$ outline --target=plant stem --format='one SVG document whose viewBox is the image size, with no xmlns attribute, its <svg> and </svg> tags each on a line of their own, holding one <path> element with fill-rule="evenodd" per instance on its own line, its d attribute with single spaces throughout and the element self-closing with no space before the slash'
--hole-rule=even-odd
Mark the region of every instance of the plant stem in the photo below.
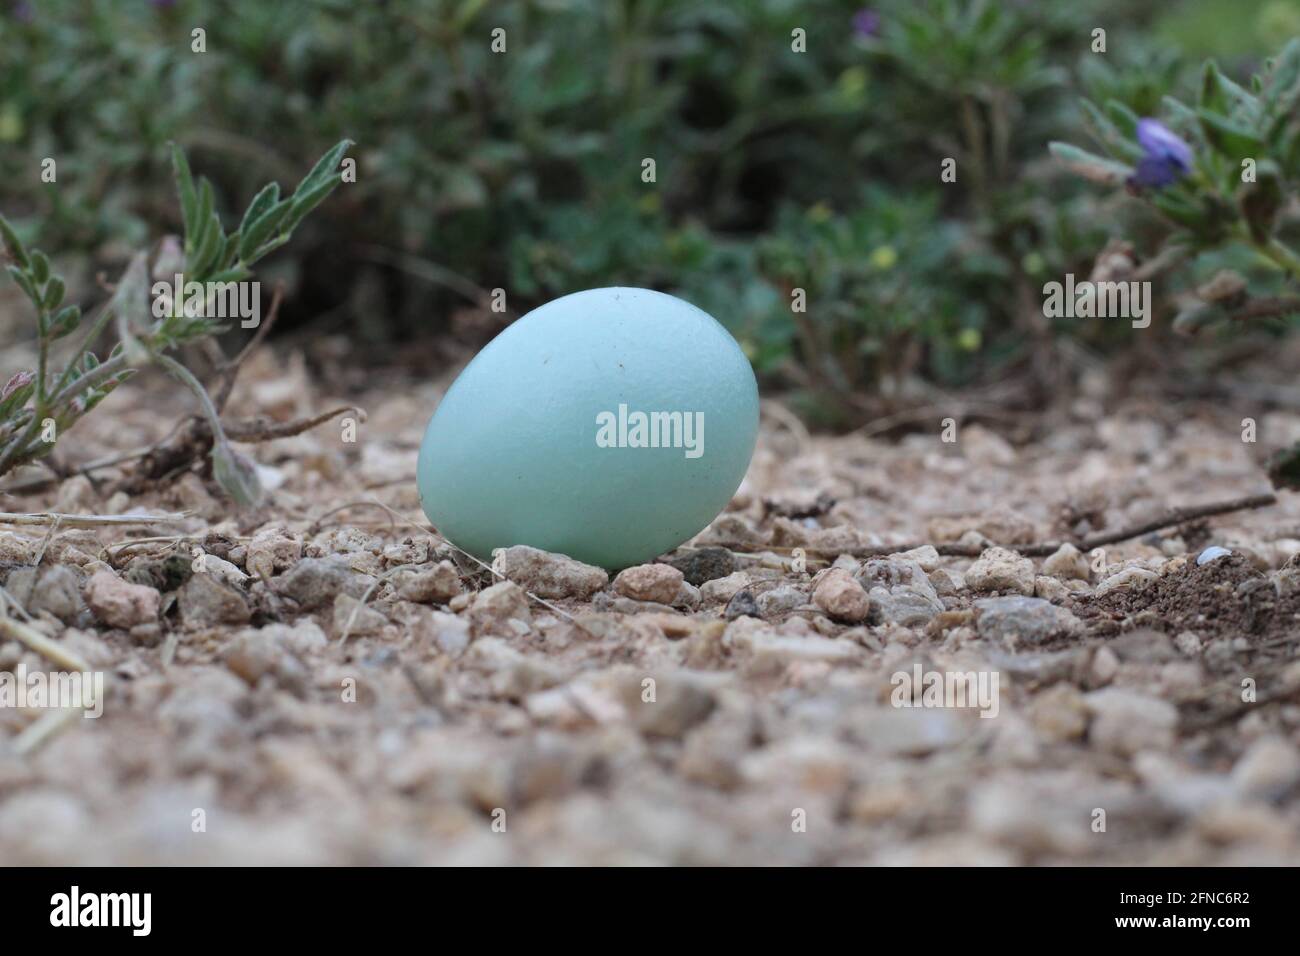
<svg viewBox="0 0 1300 956">
<path fill-rule="evenodd" d="M 74 354 L 78 357 L 85 354 L 96 339 L 102 332 L 112 317 L 111 301 L 101 308 L 99 315 L 85 337 L 81 341 Z M 70 363 L 61 375 L 56 385 L 57 388 L 63 388 L 67 383 L 75 369 L 75 361 Z"/>
<path fill-rule="evenodd" d="M 127 364 L 127 356 L 119 355 L 94 369 L 81 378 L 61 388 L 54 396 L 41 403 L 38 399 L 31 419 L 21 433 L 8 443 L 0 454 L 0 476 L 5 473 L 18 462 L 20 456 L 27 448 L 41 425 L 45 413 L 50 409 L 55 409 L 80 392 L 94 386 L 124 370 Z"/>
<path fill-rule="evenodd" d="M 221 445 L 227 444 L 227 439 L 221 423 L 219 414 L 211 398 L 201 383 L 184 365 L 167 355 L 156 352 L 153 357 L 165 370 L 188 388 L 198 398 L 205 416 L 208 420 L 213 434 L 214 444 Z"/>
<path fill-rule="evenodd" d="M 78 393 L 99 384 L 126 369 L 129 363 L 128 358 L 125 354 L 120 354 L 108 360 L 81 377 L 62 388 L 48 403 L 50 407 L 55 408 Z"/>
<path fill-rule="evenodd" d="M 35 403 L 38 413 L 46 398 L 46 379 L 48 359 L 49 341 L 47 336 L 41 334 L 39 345 L 39 356 L 37 380 L 37 386 L 35 392 Z"/>
</svg>

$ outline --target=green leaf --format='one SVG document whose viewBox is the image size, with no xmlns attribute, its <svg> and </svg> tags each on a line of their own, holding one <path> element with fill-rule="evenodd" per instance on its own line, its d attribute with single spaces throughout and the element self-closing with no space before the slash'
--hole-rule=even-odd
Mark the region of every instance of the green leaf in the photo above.
<svg viewBox="0 0 1300 956">
<path fill-rule="evenodd" d="M 1266 112 L 1273 113 L 1285 98 L 1294 98 L 1287 95 L 1300 88 L 1300 36 L 1291 39 L 1273 63 L 1269 72 L 1267 90 L 1263 101 Z"/>
<path fill-rule="evenodd" d="M 304 194 L 293 197 L 290 211 L 281 227 L 283 232 L 291 232 L 306 215 L 329 195 L 340 183 L 339 178 L 330 178 Z"/>
<path fill-rule="evenodd" d="M 1092 136 L 1111 156 L 1135 164 L 1143 155 L 1142 149 L 1119 129 L 1095 104 L 1087 100 L 1080 100 L 1080 106 L 1084 116 L 1085 125 Z"/>
<path fill-rule="evenodd" d="M 219 254 L 213 265 L 214 268 L 224 268 L 233 264 L 237 257 L 240 234 L 236 232 L 225 237 L 224 241 Z"/>
<path fill-rule="evenodd" d="M 238 282 L 248 278 L 253 274 L 250 270 L 241 266 L 237 266 L 212 275 L 206 281 L 213 283 L 232 282 Z"/>
<path fill-rule="evenodd" d="M 1229 103 L 1224 88 L 1220 82 L 1221 78 L 1216 62 L 1211 59 L 1206 61 L 1202 71 L 1202 79 L 1198 104 L 1201 109 L 1215 110 L 1224 113 L 1228 112 Z"/>
<path fill-rule="evenodd" d="M 210 213 L 199 245 L 189 266 L 190 275 L 186 278 L 192 281 L 203 281 L 223 247 L 225 240 L 219 219 L 215 213 Z"/>
<path fill-rule="evenodd" d="M 247 232 L 254 222 L 279 201 L 279 188 L 278 183 L 272 182 L 259 191 L 246 210 L 238 230 L 241 235 Z"/>
<path fill-rule="evenodd" d="M 5 217 L 0 214 L 0 237 L 3 241 L 3 245 L 8 254 L 20 268 L 26 270 L 29 266 L 29 259 L 24 246 Z"/>
<path fill-rule="evenodd" d="M 55 340 L 71 333 L 78 327 L 82 317 L 80 308 L 74 305 L 65 307 L 54 316 L 49 325 L 49 333 Z"/>
<path fill-rule="evenodd" d="M 246 264 L 252 264 L 265 242 L 272 236 L 292 207 L 292 199 L 285 199 L 278 202 L 267 210 L 245 229 L 241 229 L 241 236 L 239 246 L 239 259 Z"/>
<path fill-rule="evenodd" d="M 1241 113 L 1250 118 L 1257 117 L 1259 110 L 1259 101 L 1252 93 L 1223 74 L 1215 67 L 1209 75 L 1212 82 L 1217 84 L 1217 93 L 1213 99 L 1222 106 L 1219 111 L 1231 115 Z M 1213 66 L 1212 60 L 1207 66 Z"/>
<path fill-rule="evenodd" d="M 1163 105 L 1173 118 L 1171 125 L 1177 127 L 1177 131 L 1186 133 L 1199 127 L 1198 117 L 1195 110 L 1173 97 L 1166 96 L 1161 99 Z"/>
<path fill-rule="evenodd" d="M 295 199 L 309 192 L 313 191 L 329 178 L 339 182 L 338 165 L 349 147 L 353 145 L 353 141 L 345 138 L 324 154 L 297 187 L 294 194 Z"/>
<path fill-rule="evenodd" d="M 1217 151 L 1236 162 L 1246 158 L 1259 157 L 1263 151 L 1263 144 L 1260 138 L 1249 128 L 1223 115 L 1204 109 L 1199 109 L 1198 114 L 1205 137 Z"/>
<path fill-rule="evenodd" d="M 8 266 L 8 272 L 39 312 L 41 306 L 41 297 L 25 271 L 16 266 Z"/>
<path fill-rule="evenodd" d="M 1163 190 L 1151 196 L 1151 202 L 1167 217 L 1178 224 L 1186 226 L 1191 229 L 1199 236 L 1206 225 L 1208 217 L 1206 211 L 1186 198 L 1180 197 L 1170 190 Z"/>
<path fill-rule="evenodd" d="M 194 215 L 192 235 L 188 224 L 185 241 L 185 248 L 187 260 L 187 272 L 194 273 L 194 263 L 191 254 L 196 254 L 208 232 L 213 211 L 214 200 L 211 182 L 204 177 L 199 180 L 197 204 Z"/>
<path fill-rule="evenodd" d="M 1106 104 L 1106 112 L 1121 134 L 1129 138 L 1134 138 L 1139 120 L 1138 115 L 1124 103 L 1114 99 L 1109 99 Z"/>
<path fill-rule="evenodd" d="M 46 312 L 53 311 L 63 300 L 65 290 L 64 281 L 60 277 L 56 276 L 50 279 L 45 289 L 45 294 L 42 300 L 42 306 Z"/>
<path fill-rule="evenodd" d="M 1132 169 L 1124 164 L 1109 160 L 1067 143 L 1053 142 L 1049 144 L 1049 150 L 1055 158 L 1076 174 L 1091 181 L 1113 186 L 1123 183 L 1132 173 Z"/>
<path fill-rule="evenodd" d="M 173 169 L 181 205 L 187 253 L 190 248 L 191 236 L 198 221 L 198 202 L 190 169 L 184 153 L 178 145 L 173 143 L 171 147 Z"/>
<path fill-rule="evenodd" d="M 37 285 L 44 285 L 50 277 L 50 266 L 49 261 L 43 252 L 34 249 L 30 255 L 30 270 L 32 277 Z"/>
</svg>

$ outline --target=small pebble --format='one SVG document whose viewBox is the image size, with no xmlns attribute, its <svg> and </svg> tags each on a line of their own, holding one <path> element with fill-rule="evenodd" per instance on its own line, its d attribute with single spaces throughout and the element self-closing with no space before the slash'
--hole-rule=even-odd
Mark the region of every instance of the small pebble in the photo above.
<svg viewBox="0 0 1300 956">
<path fill-rule="evenodd" d="M 634 600 L 655 602 L 667 605 L 672 603 L 678 594 L 684 578 L 683 573 L 677 568 L 664 564 L 646 564 L 627 568 L 619 573 L 612 584 L 615 592 Z"/>
<path fill-rule="evenodd" d="M 1218 546 L 1211 546 L 1202 551 L 1198 557 L 1196 562 L 1198 566 L 1202 566 L 1219 558 L 1231 555 L 1231 551 L 1225 548 Z"/>
<path fill-rule="evenodd" d="M 741 590 L 736 593 L 727 604 L 723 616 L 728 620 L 734 620 L 743 616 L 758 618 L 760 616 L 755 596 L 748 590 Z"/>
<path fill-rule="evenodd" d="M 709 581 L 724 578 L 735 571 L 735 562 L 732 553 L 725 548 L 713 547 L 694 549 L 667 562 L 682 572 L 687 583 L 698 588 Z"/>
</svg>

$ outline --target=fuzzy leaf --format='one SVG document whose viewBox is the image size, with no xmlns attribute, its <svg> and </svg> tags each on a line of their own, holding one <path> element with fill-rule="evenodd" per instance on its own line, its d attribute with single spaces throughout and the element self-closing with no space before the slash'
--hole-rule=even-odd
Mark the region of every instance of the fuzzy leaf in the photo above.
<svg viewBox="0 0 1300 956">
<path fill-rule="evenodd" d="M 1082 100 L 1080 104 L 1089 133 L 1112 157 L 1131 163 L 1135 163 L 1143 156 L 1143 150 L 1131 138 L 1133 131 L 1126 134 L 1100 109 L 1088 100 Z"/>
<path fill-rule="evenodd" d="M 1295 91 L 1300 90 L 1300 37 L 1292 38 L 1272 64 L 1269 74 L 1264 104 L 1266 110 L 1272 114 L 1284 100 L 1295 100 Z"/>
<path fill-rule="evenodd" d="M 221 487 L 239 504 L 246 507 L 254 506 L 260 502 L 263 496 L 263 490 L 254 465 L 249 459 L 235 451 L 224 441 L 219 441 L 214 444 L 211 454 L 213 466 L 213 476 Z"/>
<path fill-rule="evenodd" d="M 239 235 L 245 234 L 249 229 L 262 215 L 279 201 L 279 188 L 278 183 L 272 182 L 259 191 L 248 207 L 244 215 L 239 228 Z"/>
<path fill-rule="evenodd" d="M 1249 128 L 1237 121 L 1212 111 L 1201 109 L 1198 114 L 1206 138 L 1220 153 L 1237 162 L 1245 158 L 1259 156 L 1263 150 L 1263 144 L 1259 137 Z"/>
<path fill-rule="evenodd" d="M 1137 114 L 1125 104 L 1115 99 L 1109 99 L 1105 105 L 1106 113 L 1121 134 L 1129 138 L 1135 138 L 1139 118 Z"/>
<path fill-rule="evenodd" d="M 43 285 L 49 280 L 51 273 L 49 260 L 44 253 L 34 249 L 30 255 L 30 269 L 32 277 L 37 285 Z"/>
<path fill-rule="evenodd" d="M 210 213 L 199 244 L 189 264 L 190 279 L 194 281 L 203 281 L 214 262 L 222 250 L 225 240 L 219 219 L 215 213 Z"/>
<path fill-rule="evenodd" d="M 194 271 L 192 258 L 201 245 L 209 225 L 214 205 L 213 191 L 210 181 L 201 177 L 198 186 L 198 197 L 195 209 L 192 229 L 187 225 L 185 248 L 187 256 L 187 271 L 192 273 Z"/>
<path fill-rule="evenodd" d="M 62 309 L 52 319 L 49 326 L 49 334 L 55 339 L 65 336 L 76 330 L 81 320 L 81 309 L 73 304 Z"/>
<path fill-rule="evenodd" d="M 282 226 L 283 232 L 291 232 L 304 217 L 316 206 L 321 202 L 341 183 L 337 177 L 332 177 L 320 183 L 306 193 L 293 197 L 293 204 Z"/>
<path fill-rule="evenodd" d="M 16 266 L 9 266 L 8 271 L 11 277 L 19 286 L 38 310 L 40 309 L 41 297 L 25 271 Z"/>
<path fill-rule="evenodd" d="M 1170 96 L 1165 96 L 1162 100 L 1162 104 L 1171 116 L 1171 126 L 1178 131 L 1186 133 L 1199 128 L 1199 120 L 1196 110 L 1186 105 L 1180 101 Z"/>
<path fill-rule="evenodd" d="M 241 229 L 241 236 L 239 246 L 239 260 L 247 264 L 252 263 L 258 257 L 263 245 L 275 232 L 292 207 L 292 199 L 286 199 L 278 202 L 261 214 L 262 215 L 245 229 Z"/>
<path fill-rule="evenodd" d="M 1060 142 L 1053 142 L 1048 145 L 1052 155 L 1074 173 L 1088 180 L 1112 186 L 1122 184 L 1132 173 L 1132 169 L 1124 164 L 1103 158 L 1073 145 Z"/>
<path fill-rule="evenodd" d="M 0 214 L 0 238 L 3 242 L 3 247 L 18 266 L 24 270 L 28 268 L 30 263 L 25 247 L 7 220 Z"/>
<path fill-rule="evenodd" d="M 42 299 L 42 306 L 46 312 L 52 311 L 59 306 L 63 299 L 65 291 L 64 281 L 59 277 L 54 275 L 49 281 L 45 288 L 45 293 Z"/>
<path fill-rule="evenodd" d="M 296 199 L 316 189 L 322 183 L 330 179 L 339 181 L 338 165 L 349 147 L 353 145 L 353 141 L 345 138 L 324 154 L 297 187 L 292 197 Z"/>
<path fill-rule="evenodd" d="M 173 168 L 181 204 L 183 224 L 187 251 L 191 248 L 191 237 L 198 219 L 198 202 L 193 180 L 187 160 L 181 148 L 173 143 L 171 148 Z"/>
</svg>

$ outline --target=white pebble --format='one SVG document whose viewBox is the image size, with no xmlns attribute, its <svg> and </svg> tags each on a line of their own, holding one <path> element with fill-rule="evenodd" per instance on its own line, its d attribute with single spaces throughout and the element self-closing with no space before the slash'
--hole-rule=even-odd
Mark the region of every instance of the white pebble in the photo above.
<svg viewBox="0 0 1300 956">
<path fill-rule="evenodd" d="M 1203 550 L 1198 557 L 1196 562 L 1198 566 L 1204 565 L 1216 559 L 1233 554 L 1230 550 L 1217 546 L 1212 546 Z"/>
</svg>

